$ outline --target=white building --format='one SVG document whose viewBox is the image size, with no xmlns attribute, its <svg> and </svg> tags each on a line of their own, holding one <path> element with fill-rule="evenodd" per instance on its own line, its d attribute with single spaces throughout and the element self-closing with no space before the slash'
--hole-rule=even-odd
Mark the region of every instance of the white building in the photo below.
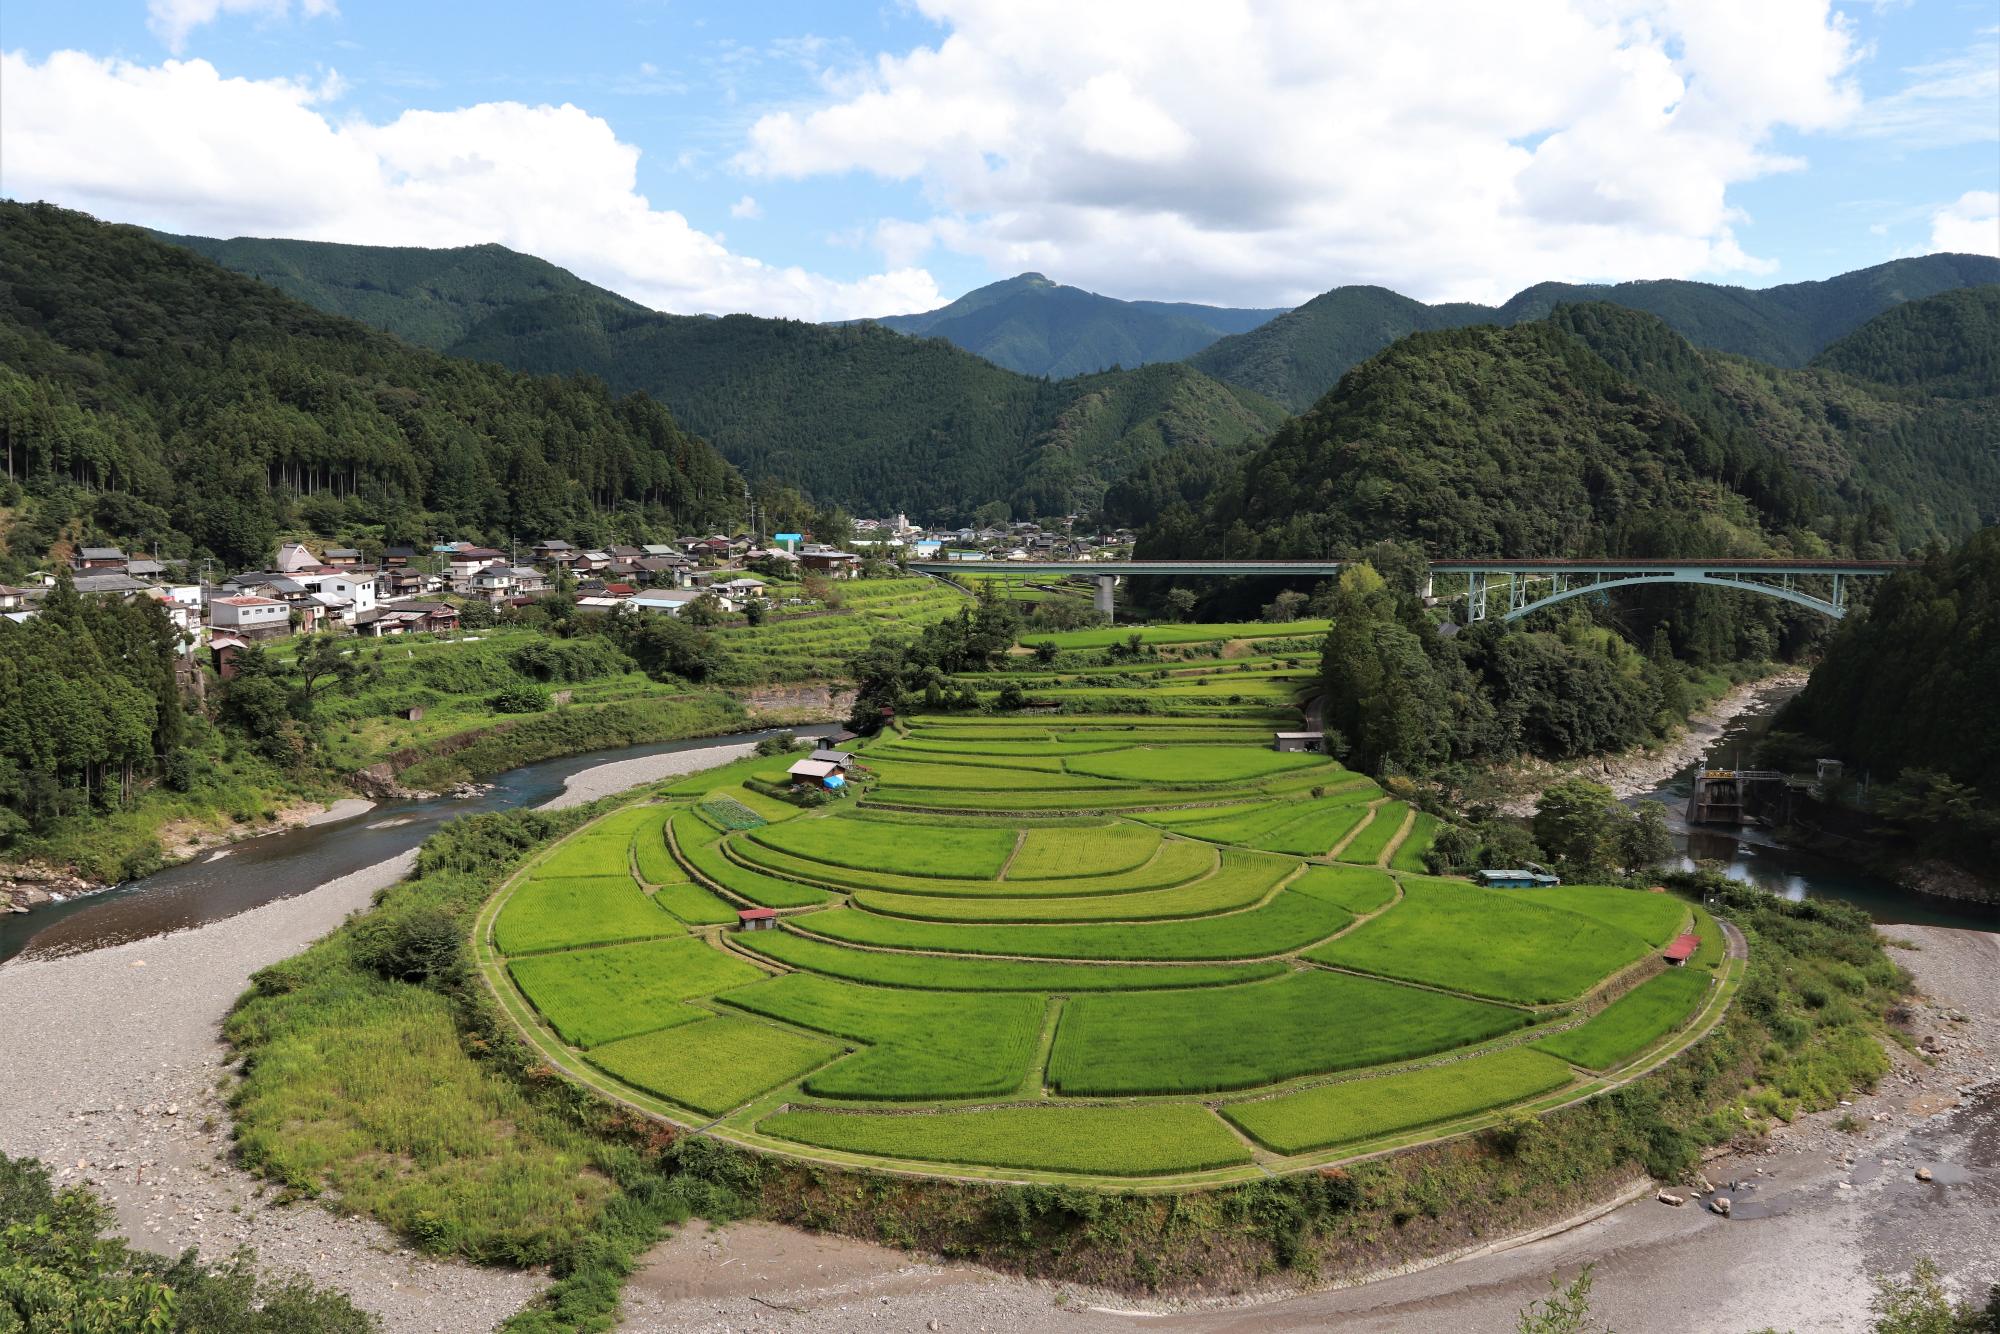
<svg viewBox="0 0 2000 1334">
<path fill-rule="evenodd" d="M 248 640 L 286 635 L 290 628 L 290 605 L 284 601 L 252 595 L 239 595 L 214 598 L 209 602 L 210 624 L 215 630 L 228 632 Z"/>
</svg>

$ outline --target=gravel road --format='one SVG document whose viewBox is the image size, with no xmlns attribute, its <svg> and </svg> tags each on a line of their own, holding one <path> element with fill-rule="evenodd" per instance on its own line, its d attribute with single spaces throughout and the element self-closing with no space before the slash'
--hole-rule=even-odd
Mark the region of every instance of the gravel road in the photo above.
<svg viewBox="0 0 2000 1334">
<path fill-rule="evenodd" d="M 413 851 L 294 896 L 189 930 L 61 957 L 13 960 L 0 967 L 0 1009 L 10 1033 L 0 1068 L 0 1152 L 37 1157 L 49 1165 L 59 1185 L 89 1183 L 114 1205 L 121 1231 L 134 1243 L 170 1255 L 192 1245 L 218 1258 L 241 1245 L 253 1246 L 270 1269 L 299 1271 L 346 1291 L 394 1332 L 487 1330 L 523 1305 L 545 1282 L 544 1276 L 436 1261 L 400 1244 L 387 1230 L 367 1220 L 339 1218 L 315 1204 L 272 1206 L 258 1181 L 229 1162 L 228 1113 L 219 1093 L 229 1082 L 218 1026 L 254 971 L 298 952 L 368 904 L 375 891 L 404 877 L 416 861 Z M 750 747 L 734 744 L 609 763 L 578 773 L 547 807 L 570 806 L 748 754 Z"/>
</svg>

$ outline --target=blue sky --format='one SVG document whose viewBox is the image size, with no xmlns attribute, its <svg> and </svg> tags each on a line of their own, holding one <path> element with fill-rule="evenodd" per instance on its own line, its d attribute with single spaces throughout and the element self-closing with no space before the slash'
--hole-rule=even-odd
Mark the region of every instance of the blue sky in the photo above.
<svg viewBox="0 0 2000 1334">
<path fill-rule="evenodd" d="M 1344 282 L 1378 282 L 1426 299 L 1499 299 L 1532 281 L 1688 277 L 1758 286 L 1823 276 L 1944 245 L 2000 252 L 2000 4 L 1785 1 L 1723 6 L 1652 0 L 1356 10 L 1321 3 L 933 0 L 860 6 L 659 2 L 437 6 L 346 0 L 13 0 L 0 10 L 0 190 L 168 229 L 433 245 L 497 239 L 660 307 L 834 318 L 924 308 L 1025 268 L 1118 296 L 1280 306 Z"/>
</svg>

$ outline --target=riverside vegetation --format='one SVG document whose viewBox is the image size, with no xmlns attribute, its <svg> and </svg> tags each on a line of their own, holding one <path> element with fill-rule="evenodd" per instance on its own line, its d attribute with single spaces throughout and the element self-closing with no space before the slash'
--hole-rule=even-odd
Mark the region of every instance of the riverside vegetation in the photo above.
<svg viewBox="0 0 2000 1334">
<path fill-rule="evenodd" d="M 665 786 L 650 802 L 460 821 L 427 844 L 416 875 L 326 942 L 260 975 L 227 1030 L 245 1060 L 236 1105 L 244 1160 L 296 1191 L 330 1191 L 430 1248 L 495 1263 L 552 1263 L 559 1282 L 518 1328 L 599 1328 L 640 1250 L 681 1218 L 755 1216 L 884 1240 L 1041 1276 L 1155 1289 L 1249 1284 L 1278 1271 L 1331 1277 L 1562 1214 L 1640 1170 L 1678 1180 L 1701 1148 L 1828 1103 L 1883 1073 L 1884 1017 L 1903 987 L 1863 917 L 1835 906 L 1783 903 L 1715 881 L 1680 886 L 1719 904 L 1751 941 L 1747 966 L 1725 961 L 1719 931 L 1688 898 L 1603 889 L 1514 896 L 1338 860 L 1341 824 L 1307 861 L 1196 833 L 1205 819 L 1241 820 L 1239 836 L 1281 842 L 1284 825 L 1346 808 L 1349 826 L 1391 804 L 1374 784 L 1311 755 L 1201 783 L 1201 758 L 1254 754 L 1243 703 L 1206 715 L 939 716 L 866 747 L 867 797 L 839 812 L 800 810 L 767 795 L 780 763 L 762 757 Z M 1690 919 L 1704 940 L 1688 978 L 1741 966 L 1740 991 L 1704 1037 L 1639 1079 L 1550 1111 L 1645 1058 L 1694 1008 L 1656 983 L 1553 1009 L 1586 1022 L 1548 1021 L 1541 997 L 1576 997 Z M 1558 978 L 1496 956 L 1483 977 L 1428 971 L 1452 946 L 1456 897 L 1469 896 L 1599 963 Z M 1487 1128 L 1377 1158 L 1269 1179 L 1234 1165 L 1261 1154 L 1291 1166 L 1482 1124 Z M 740 903 L 782 902 L 783 930 L 702 942 Z M 985 815 L 969 814 L 953 769 L 1015 775 Z M 1205 917 L 1175 917 L 1176 898 L 1235 875 L 1253 898 L 1191 902 Z M 1417 1054 L 1468 1042 L 1484 1053 L 1440 1067 Z M 864 1165 L 887 1157 L 939 1178 L 873 1176 Z M 553 1031 L 531 1047 L 518 1038 L 532 1002 Z M 1168 847 L 1194 850 L 1188 869 L 1147 874 Z M 1330 1003 L 1353 1022 L 1293 1029 L 1288 1014 L 1324 1016 Z M 994 933 L 1026 945 L 1045 959 L 995 958 Z M 983 1159 L 1043 1184 L 981 1182 Z M 1325 961 L 1268 959 L 1330 937 Z M 564 1071 L 622 1091 L 626 1105 L 596 1098 Z M 1119 766 L 1136 745 L 1163 759 L 1145 772 Z M 672 1129 L 726 1114 L 720 1137 Z M 1219 1092 L 1223 1116 L 1171 1089 Z M 1149 904 L 1147 920 L 1119 921 L 1119 899 Z M 1410 987 L 1432 976 L 1472 997 Z M 537 850 L 602 816 L 546 857 Z M 1295 821 L 1253 818 L 1288 803 Z M 1053 1096 L 1034 1096 L 1045 1059 Z"/>
</svg>

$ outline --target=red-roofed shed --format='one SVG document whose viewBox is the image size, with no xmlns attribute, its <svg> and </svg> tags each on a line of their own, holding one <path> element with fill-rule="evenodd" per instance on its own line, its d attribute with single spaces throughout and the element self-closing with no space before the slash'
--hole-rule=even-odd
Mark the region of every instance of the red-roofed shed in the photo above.
<svg viewBox="0 0 2000 1334">
<path fill-rule="evenodd" d="M 738 910 L 739 930 L 750 931 L 775 928 L 777 913 L 769 908 L 758 907 Z"/>
<path fill-rule="evenodd" d="M 1698 936 L 1693 934 L 1682 934 L 1669 944 L 1663 952 L 1664 959 L 1672 966 L 1681 966 L 1698 951 L 1701 942 Z"/>
</svg>

